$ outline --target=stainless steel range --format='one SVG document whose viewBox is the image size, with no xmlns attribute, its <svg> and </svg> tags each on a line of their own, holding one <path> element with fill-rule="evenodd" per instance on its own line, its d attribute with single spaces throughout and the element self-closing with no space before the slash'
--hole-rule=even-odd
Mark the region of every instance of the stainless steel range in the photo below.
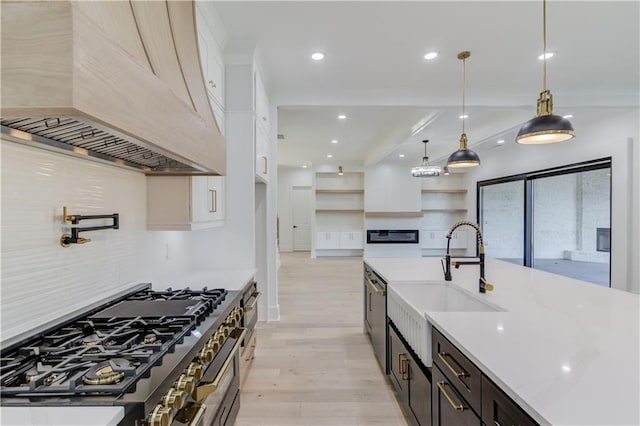
<svg viewBox="0 0 640 426">
<path fill-rule="evenodd" d="M 242 295 L 238 292 L 219 289 L 153 291 L 148 283 L 132 289 L 129 293 L 38 334 L 30 336 L 2 350 L 0 380 L 1 405 L 6 406 L 98 406 L 111 405 L 124 407 L 125 416 L 120 424 L 142 426 L 233 424 L 239 407 L 239 366 L 238 351 L 247 331 L 240 326 L 244 311 L 240 306 Z"/>
</svg>

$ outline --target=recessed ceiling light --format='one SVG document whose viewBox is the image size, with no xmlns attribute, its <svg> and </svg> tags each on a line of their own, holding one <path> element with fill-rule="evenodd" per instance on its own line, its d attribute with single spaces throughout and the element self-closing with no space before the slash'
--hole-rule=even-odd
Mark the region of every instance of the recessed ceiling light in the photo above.
<svg viewBox="0 0 640 426">
<path fill-rule="evenodd" d="M 301 168 L 307 168 L 307 165 L 305 164 L 301 166 L 303 167 Z"/>
<path fill-rule="evenodd" d="M 342 114 L 339 114 L 337 118 L 341 120 L 343 120 L 347 118 L 346 115 Z"/>
<path fill-rule="evenodd" d="M 316 61 L 320 61 L 324 59 L 325 55 L 323 53 L 319 52 L 316 52 L 311 55 L 311 58 Z"/>
<path fill-rule="evenodd" d="M 564 115 L 563 118 L 569 119 L 567 118 L 571 118 L 574 116 L 571 114 L 566 114 L 568 115 Z"/>
<path fill-rule="evenodd" d="M 505 140 L 497 140 L 497 142 L 495 143 L 500 144 L 504 144 L 505 142 Z"/>
<path fill-rule="evenodd" d="M 336 139 L 334 139 L 332 140 L 331 141 L 332 144 L 337 144 L 338 142 L 338 140 Z"/>
<path fill-rule="evenodd" d="M 435 59 L 438 55 L 438 53 L 436 52 L 429 52 L 425 54 L 424 57 L 425 60 L 431 60 Z"/>
<path fill-rule="evenodd" d="M 331 158 L 334 156 L 331 154 L 327 154 L 327 158 Z"/>
<path fill-rule="evenodd" d="M 399 154 L 399 158 L 404 158 L 405 156 L 405 154 Z"/>
<path fill-rule="evenodd" d="M 555 54 L 555 52 L 545 52 L 547 53 L 540 54 L 538 57 L 539 60 L 549 59 L 553 57 Z"/>
<path fill-rule="evenodd" d="M 467 114 L 463 114 L 465 115 L 460 115 L 459 118 L 461 119 L 465 119 L 469 117 Z"/>
</svg>

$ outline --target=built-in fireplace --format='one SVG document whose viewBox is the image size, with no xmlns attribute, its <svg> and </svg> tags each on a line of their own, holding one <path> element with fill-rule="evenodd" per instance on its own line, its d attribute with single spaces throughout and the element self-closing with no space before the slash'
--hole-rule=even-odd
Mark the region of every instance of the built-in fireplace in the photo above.
<svg viewBox="0 0 640 426">
<path fill-rule="evenodd" d="M 419 230 L 367 230 L 367 244 L 419 244 Z"/>
<path fill-rule="evenodd" d="M 610 252 L 611 238 L 610 234 L 611 228 L 596 228 L 596 247 L 597 251 L 602 252 Z"/>
</svg>

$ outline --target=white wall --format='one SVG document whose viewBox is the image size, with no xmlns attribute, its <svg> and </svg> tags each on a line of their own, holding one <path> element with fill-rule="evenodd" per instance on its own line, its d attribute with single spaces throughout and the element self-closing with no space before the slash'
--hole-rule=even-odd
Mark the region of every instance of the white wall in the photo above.
<svg viewBox="0 0 640 426">
<path fill-rule="evenodd" d="M 2 286 L 2 340 L 6 339 L 106 297 L 135 283 L 152 282 L 155 287 L 163 288 L 171 285 L 173 280 L 194 266 L 191 251 L 193 244 L 193 234 L 186 232 L 146 232 L 146 177 L 141 173 L 2 140 Z M 70 214 L 120 214 L 120 229 L 88 232 L 80 236 L 93 240 L 88 243 L 64 248 L 59 245 L 60 236 L 69 230 L 69 224 L 62 223 L 62 208 L 66 205 Z"/>
<path fill-rule="evenodd" d="M 280 222 L 280 252 L 289 252 L 293 251 L 293 231 L 292 208 L 292 187 L 299 186 L 306 186 L 311 187 L 313 184 L 313 171 L 310 169 L 278 167 L 277 192 L 277 212 Z"/>
<path fill-rule="evenodd" d="M 365 169 L 365 211 L 370 212 L 417 212 L 421 211 L 421 180 L 412 176 L 410 169 L 406 165 L 400 164 L 390 164 L 380 163 Z"/>
<path fill-rule="evenodd" d="M 499 148 L 481 147 L 477 149 L 482 161 L 481 166 L 470 170 L 467 176 L 469 218 L 475 221 L 476 190 L 477 181 L 517 174 L 606 157 L 612 157 L 612 246 L 611 287 L 640 293 L 640 278 L 637 265 L 640 261 L 640 254 L 638 250 L 638 219 L 637 200 L 640 193 L 638 179 L 638 142 L 640 137 L 638 109 L 622 111 L 604 111 L 602 120 L 597 121 L 582 119 L 577 115 L 572 119 L 577 135 L 572 141 L 551 145 L 525 146 L 510 142 Z"/>
</svg>

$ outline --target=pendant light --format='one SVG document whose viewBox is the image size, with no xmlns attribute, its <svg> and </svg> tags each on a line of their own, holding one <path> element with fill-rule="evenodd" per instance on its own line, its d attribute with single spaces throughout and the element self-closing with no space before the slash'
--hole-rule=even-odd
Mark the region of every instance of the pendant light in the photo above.
<svg viewBox="0 0 640 426">
<path fill-rule="evenodd" d="M 338 175 L 342 176 L 344 174 L 343 171 L 343 167 L 340 165 L 338 168 Z"/>
<path fill-rule="evenodd" d="M 429 157 L 427 155 L 427 146 L 428 140 L 423 140 L 424 146 L 424 155 L 421 164 L 411 169 L 412 176 L 417 177 L 435 177 L 439 176 L 441 172 L 441 168 L 439 166 L 429 165 L 428 161 Z"/>
<path fill-rule="evenodd" d="M 443 169 L 443 173 L 445 176 L 449 176 L 450 174 L 450 172 L 448 166 L 445 166 Z"/>
<path fill-rule="evenodd" d="M 537 101 L 537 113 L 535 117 L 525 123 L 520 129 L 516 138 L 516 142 L 522 144 L 543 144 L 560 142 L 568 140 L 574 137 L 575 133 L 572 125 L 568 119 L 553 114 L 553 98 L 549 89 L 547 89 L 546 26 L 546 0 L 543 1 L 543 89 Z"/>
<path fill-rule="evenodd" d="M 466 117 L 465 110 L 465 95 L 466 73 L 466 59 L 470 57 L 470 51 L 463 51 L 457 54 L 457 58 L 463 61 L 462 111 L 462 133 L 460 139 L 460 148 L 449 156 L 447 164 L 447 167 L 452 168 L 472 167 L 480 165 L 480 160 L 478 155 L 473 151 L 468 149 L 468 140 L 465 131 L 465 121 Z"/>
</svg>

